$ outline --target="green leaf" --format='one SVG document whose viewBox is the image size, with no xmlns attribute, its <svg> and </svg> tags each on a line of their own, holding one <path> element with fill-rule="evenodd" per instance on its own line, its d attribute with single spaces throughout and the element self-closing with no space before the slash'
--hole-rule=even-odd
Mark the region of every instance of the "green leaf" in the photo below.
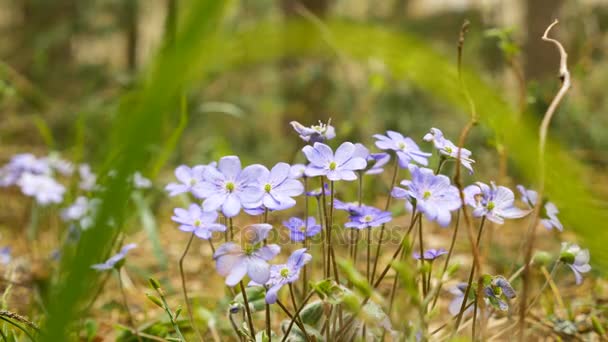
<svg viewBox="0 0 608 342">
<path fill-rule="evenodd" d="M 261 311 L 265 310 L 265 304 L 266 306 L 265 297 L 265 289 L 260 286 L 253 286 L 245 288 L 250 309 L 254 311 Z M 234 301 L 239 303 L 244 306 L 244 299 L 242 293 L 239 292 L 234 298 Z"/>
<path fill-rule="evenodd" d="M 316 326 L 320 321 L 323 316 L 324 312 L 324 302 L 317 300 L 316 301 L 309 303 L 301 310 L 300 315 L 301 318 L 304 323 L 311 326 Z"/>
</svg>

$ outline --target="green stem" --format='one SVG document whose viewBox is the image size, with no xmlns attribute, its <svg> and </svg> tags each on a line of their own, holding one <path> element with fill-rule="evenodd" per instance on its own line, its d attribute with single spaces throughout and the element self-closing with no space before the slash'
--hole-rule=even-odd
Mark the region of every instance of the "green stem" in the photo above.
<svg viewBox="0 0 608 342">
<path fill-rule="evenodd" d="M 309 208 L 308 197 L 306 194 L 308 191 L 308 181 L 306 176 L 303 177 L 304 187 L 304 193 L 305 211 L 304 215 L 305 227 L 305 231 L 308 232 L 308 227 L 309 229 L 308 222 Z M 308 284 L 308 273 L 307 275 L 308 266 L 304 265 L 303 269 L 302 282 L 302 297 L 308 290 L 307 288 Z M 303 247 L 308 249 L 307 242 L 307 238 L 306 233 L 304 236 Z"/>
<path fill-rule="evenodd" d="M 458 233 L 460 218 L 460 210 L 458 210 L 456 216 L 456 222 L 449 249 L 448 254 L 444 263 L 442 271 L 440 275 L 442 279 L 447 270 L 455 245 L 456 240 Z M 435 294 L 431 308 L 431 310 L 434 308 L 438 300 L 441 289 L 443 285 L 443 281 L 439 281 L 439 287 Z"/>
<path fill-rule="evenodd" d="M 119 268 L 116 268 L 116 272 L 117 272 L 120 290 L 122 295 L 123 303 L 126 312 L 129 320 L 129 322 L 132 327 L 139 342 L 143 342 L 142 341 L 137 328 L 135 324 L 135 321 L 131 313 L 128 303 L 127 297 L 124 289 L 122 277 Z"/>
<path fill-rule="evenodd" d="M 296 317 L 297 321 L 300 323 L 299 326 L 305 336 L 307 341 L 310 339 L 303 322 L 299 314 L 297 312 Z M 294 310 L 297 310 L 297 304 L 295 298 L 295 292 L 291 283 L 289 283 L 289 289 L 291 300 Z"/>
<path fill-rule="evenodd" d="M 182 255 L 179 260 L 179 265 L 181 281 L 182 289 L 183 294 L 186 305 L 187 310 L 190 323 L 197 336 L 200 341 L 204 341 L 203 340 L 202 336 L 195 323 L 192 307 L 191 303 L 190 303 L 187 291 L 185 273 L 184 275 L 183 263 L 188 252 L 194 239 L 195 235 L 196 234 L 192 233 L 189 239 L 185 249 Z"/>
<path fill-rule="evenodd" d="M 422 270 L 424 267 L 425 262 L 424 255 L 423 238 L 422 225 L 421 220 L 419 220 L 418 223 L 419 239 L 420 259 Z M 422 284 L 423 294 L 423 298 L 425 298 L 427 293 L 426 280 L 426 276 L 425 278 L 424 273 L 421 274 Z"/>
<path fill-rule="evenodd" d="M 255 339 L 255 335 L 256 335 L 254 328 L 252 315 L 250 310 L 248 298 L 245 289 L 245 287 L 242 280 L 239 283 L 241 292 L 243 297 L 245 309 L 247 317 L 247 320 L 249 328 L 249 332 L 251 336 Z"/>
<path fill-rule="evenodd" d="M 327 273 L 325 259 L 326 261 L 326 226 L 324 229 L 323 211 L 321 202 L 319 198 L 317 198 L 318 214 L 319 223 L 322 227 L 321 232 L 321 242 L 322 260 L 323 274 L 325 278 Z"/>
<path fill-rule="evenodd" d="M 324 186 L 324 179 L 325 178 L 321 177 L 321 195 L 323 211 L 324 218 L 325 224 L 325 235 L 324 237 L 326 253 L 326 259 L 324 260 L 325 268 L 325 272 L 324 277 L 328 279 L 330 272 L 330 261 L 331 257 L 330 248 L 330 244 L 329 240 L 331 239 L 331 227 L 329 227 L 329 220 L 326 208 L 327 208 L 327 204 Z"/>
<path fill-rule="evenodd" d="M 383 224 L 380 229 L 380 234 L 376 249 L 375 254 L 374 262 L 371 275 L 371 283 L 374 282 L 380 251 L 382 245 L 385 228 L 385 224 Z M 388 195 L 385 207 L 385 210 L 388 210 L 390 206 L 392 196 L 391 195 L 392 190 L 395 186 L 398 173 L 399 169 L 398 160 L 397 156 L 394 156 L 395 159 L 394 164 L 394 169 L 392 177 Z"/>
<path fill-rule="evenodd" d="M 463 301 L 459 312 L 457 318 L 453 334 L 457 332 L 461 322 L 465 310 L 467 299 L 469 294 L 475 271 L 475 263 L 473 263 L 469 276 L 466 289 L 464 295 Z M 483 230 L 486 217 L 482 217 L 475 246 L 472 247 L 479 250 L 479 245 Z"/>
</svg>

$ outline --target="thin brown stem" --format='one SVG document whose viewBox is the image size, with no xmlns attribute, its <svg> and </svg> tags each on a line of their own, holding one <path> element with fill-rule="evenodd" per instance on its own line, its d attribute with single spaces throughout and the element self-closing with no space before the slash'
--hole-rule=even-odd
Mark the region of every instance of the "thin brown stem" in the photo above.
<svg viewBox="0 0 608 342">
<path fill-rule="evenodd" d="M 186 285 L 186 280 L 183 267 L 183 263 L 187 254 L 189 250 L 195 235 L 196 234 L 192 233 L 189 239 L 185 249 L 182 255 L 179 260 L 179 265 L 181 281 L 182 289 L 183 294 L 186 305 L 187 310 L 190 323 L 197 336 L 200 341 L 204 341 L 203 340 L 202 336 L 195 323 L 193 313 L 192 306 L 188 297 Z"/>
<path fill-rule="evenodd" d="M 250 335 L 254 337 L 256 335 L 253 323 L 253 319 L 250 307 L 249 308 L 249 303 L 247 294 L 242 279 L 239 283 L 240 288 L 244 303 Z"/>
<path fill-rule="evenodd" d="M 375 253 L 374 262 L 370 279 L 372 284 L 374 282 L 380 251 L 383 241 L 384 233 L 386 224 L 382 224 L 380 230 L 380 234 Z M 399 169 L 398 159 L 397 156 L 394 156 L 394 168 L 388 195 L 385 207 L 385 210 L 389 210 L 392 196 L 391 195 L 392 190 L 395 185 Z"/>
<path fill-rule="evenodd" d="M 558 22 L 556 19 L 552 24 L 548 26 L 543 35 L 541 40 L 552 43 L 557 47 L 560 57 L 560 62 L 559 73 L 562 84 L 558 92 L 552 101 L 545 114 L 539 128 L 539 178 L 538 199 L 533 212 L 533 218 L 528 229 L 527 239 L 528 243 L 525 251 L 522 298 L 520 305 L 519 330 L 518 335 L 519 340 L 523 341 L 525 337 L 524 335 L 526 310 L 526 304 L 530 283 L 530 261 L 532 257 L 532 252 L 534 247 L 536 226 L 539 220 L 539 216 L 545 189 L 545 178 L 546 174 L 545 167 L 545 153 L 546 143 L 549 126 L 558 106 L 565 96 L 571 85 L 570 74 L 567 65 L 567 53 L 560 42 L 552 38 L 548 37 L 549 32 Z"/>
<path fill-rule="evenodd" d="M 123 304 L 129 320 L 129 324 L 133 327 L 133 330 L 139 342 L 143 342 L 142 341 L 135 323 L 135 321 L 130 309 L 127 298 L 126 291 L 125 293 L 122 277 L 120 270 L 121 269 L 116 269 L 116 270 L 118 277 L 119 285 L 123 301 Z"/>
<path fill-rule="evenodd" d="M 304 299 L 296 311 L 288 326 L 283 338 L 282 338 L 281 342 L 285 342 L 287 339 L 295 321 L 297 317 L 299 317 L 301 311 L 313 295 L 315 291 L 310 291 L 306 297 Z"/>
</svg>

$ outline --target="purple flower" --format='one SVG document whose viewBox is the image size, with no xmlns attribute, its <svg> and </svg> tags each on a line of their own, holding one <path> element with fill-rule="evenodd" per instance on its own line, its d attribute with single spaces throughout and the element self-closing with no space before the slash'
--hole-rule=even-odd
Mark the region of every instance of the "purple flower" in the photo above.
<svg viewBox="0 0 608 342">
<path fill-rule="evenodd" d="M 192 192 L 197 198 L 204 198 L 203 207 L 203 211 L 214 211 L 220 209 L 226 217 L 234 217 L 239 213 L 242 207 L 251 208 L 259 205 L 264 193 L 263 189 L 256 185 L 257 180 L 263 176 L 266 168 L 259 164 L 251 165 L 241 170 L 241 163 L 238 157 L 234 156 L 228 156 L 220 159 L 217 169 L 208 167 L 203 175 L 203 181 L 198 183 L 193 187 Z"/>
<path fill-rule="evenodd" d="M 289 163 L 278 163 L 269 171 L 265 168 L 257 180 L 257 186 L 263 194 L 260 202 L 267 208 L 275 210 L 283 210 L 294 206 L 296 202 L 292 197 L 297 196 L 302 194 L 304 190 L 302 183 L 296 179 L 289 178 L 290 170 Z"/>
<path fill-rule="evenodd" d="M 443 255 L 447 254 L 448 253 L 445 249 L 441 248 L 439 249 L 429 249 L 423 252 L 422 259 L 420 254 L 421 253 L 415 252 L 413 254 L 413 258 L 417 260 L 425 259 L 424 260 L 432 261 Z"/>
<path fill-rule="evenodd" d="M 292 241 L 299 242 L 304 241 L 308 237 L 312 237 L 316 235 L 321 232 L 321 226 L 317 224 L 315 218 L 311 216 L 307 217 L 307 222 L 299 218 L 295 217 L 290 218 L 288 221 L 284 221 L 283 225 L 290 230 L 290 238 Z"/>
<path fill-rule="evenodd" d="M 544 206 L 544 212 L 543 218 L 540 220 L 542 225 L 549 230 L 554 228 L 560 231 L 563 231 L 563 226 L 557 215 L 559 211 L 554 203 L 547 201 Z M 521 185 L 517 185 L 517 189 L 520 191 L 522 201 L 531 209 L 536 205 L 538 197 L 538 193 L 536 191 L 527 189 Z"/>
<path fill-rule="evenodd" d="M 392 220 L 392 215 L 390 212 L 381 210 L 377 208 L 369 206 L 362 206 L 357 208 L 351 212 L 350 221 L 345 223 L 344 226 L 346 228 L 352 228 L 361 229 L 377 227 L 382 225 Z"/>
<path fill-rule="evenodd" d="M 492 181 L 490 186 L 480 182 L 469 186 L 464 189 L 465 201 L 469 206 L 473 207 L 473 216 L 477 217 L 481 217 L 485 216 L 488 220 L 499 224 L 503 224 L 505 219 L 514 219 L 526 216 L 530 211 L 521 209 L 514 206 L 514 195 L 511 190 L 503 186 L 497 186 Z"/>
<path fill-rule="evenodd" d="M 191 192 L 194 186 L 198 184 L 203 181 L 203 174 L 208 167 L 213 167 L 215 166 L 199 165 L 195 166 L 191 168 L 185 165 L 181 165 L 176 168 L 175 173 L 178 183 L 172 183 L 168 184 L 165 188 L 166 191 L 169 192 L 169 196 L 175 196 L 182 193 Z"/>
<path fill-rule="evenodd" d="M 560 255 L 560 260 L 570 267 L 573 272 L 575 276 L 576 284 L 579 285 L 583 282 L 582 273 L 586 273 L 590 271 L 592 267 L 589 265 L 590 255 L 588 249 L 581 249 L 578 245 L 564 242 L 562 244 Z"/>
<path fill-rule="evenodd" d="M 252 282 L 251 285 L 264 285 L 269 286 L 266 295 L 266 302 L 269 304 L 276 304 L 278 291 L 285 285 L 292 283 L 298 280 L 300 271 L 312 258 L 311 254 L 306 253 L 307 249 L 304 247 L 293 252 L 286 263 L 270 266 L 270 276 L 267 282 L 265 283 Z"/>
<path fill-rule="evenodd" d="M 80 178 L 79 188 L 86 191 L 90 191 L 94 189 L 97 180 L 97 176 L 92 172 L 90 166 L 87 164 L 81 164 L 78 169 Z"/>
<path fill-rule="evenodd" d="M 299 179 L 305 176 L 304 171 L 305 173 L 306 165 L 302 164 L 295 164 L 290 167 L 289 176 L 289 178 L 294 179 Z"/>
<path fill-rule="evenodd" d="M 138 189 L 146 189 L 151 187 L 152 183 L 150 179 L 146 178 L 138 171 L 133 174 L 133 183 L 135 188 Z"/>
<path fill-rule="evenodd" d="M 120 267 L 119 261 L 120 262 L 125 258 L 128 251 L 137 247 L 135 243 L 124 245 L 121 249 L 119 253 L 111 257 L 103 263 L 93 265 L 90 267 L 98 271 L 103 271 L 112 269 L 117 267 L 117 263 Z"/>
<path fill-rule="evenodd" d="M 316 142 L 313 146 L 307 145 L 302 150 L 306 156 L 310 163 L 307 167 L 305 171 L 306 176 L 310 177 L 321 176 L 325 176 L 331 181 L 337 181 L 342 180 L 351 181 L 357 179 L 357 174 L 353 171 L 361 170 L 365 168 L 367 164 L 364 158 L 355 156 L 355 145 L 349 142 L 346 142 L 339 146 L 335 153 L 335 155 L 329 146 Z"/>
<path fill-rule="evenodd" d="M 327 124 L 323 124 L 320 120 L 319 125 L 315 125 L 308 127 L 305 126 L 296 121 L 291 121 L 290 123 L 294 129 L 299 135 L 302 140 L 311 144 L 318 142 L 322 142 L 333 139 L 336 135 L 334 127 L 330 125 L 331 121 L 330 119 Z"/>
<path fill-rule="evenodd" d="M 73 164 L 67 160 L 61 159 L 57 153 L 52 153 L 48 155 L 50 156 L 45 157 L 40 160 L 48 165 L 52 169 L 62 175 L 67 176 L 73 175 L 74 168 Z"/>
<path fill-rule="evenodd" d="M 449 140 L 445 138 L 441 130 L 435 128 L 431 128 L 430 132 L 426 134 L 422 139 L 426 141 L 433 142 L 434 146 L 439 152 L 442 155 L 450 158 L 456 160 L 458 159 L 458 154 L 460 149 L 460 161 L 461 165 L 467 169 L 472 175 L 473 169 L 471 164 L 476 162 L 470 158 L 472 153 L 467 149 L 463 148 L 461 149 Z"/>
<path fill-rule="evenodd" d="M 449 304 L 448 309 L 451 315 L 456 316 L 460 311 L 464 297 L 467 287 L 467 283 L 460 283 L 453 287 L 449 291 L 454 297 Z M 464 314 L 466 315 L 472 312 L 473 307 L 469 307 L 469 308 L 465 310 Z"/>
<path fill-rule="evenodd" d="M 79 196 L 72 205 L 64 209 L 61 213 L 61 218 L 65 221 L 77 221 L 83 218 L 87 213 L 89 209 L 89 200 L 83 196 Z"/>
<path fill-rule="evenodd" d="M 323 193 L 322 192 L 320 187 L 307 192 L 306 191 L 306 196 L 313 197 L 317 197 L 317 198 L 321 197 Z M 326 196 L 329 196 L 330 194 L 329 184 L 325 183 L 323 185 L 324 191 L 323 191 Z"/>
<path fill-rule="evenodd" d="M 373 163 L 372 166 L 364 173 L 371 175 L 379 174 L 384 172 L 384 167 L 390 160 L 390 154 L 386 153 L 371 153 L 367 158 L 368 163 Z"/>
<path fill-rule="evenodd" d="M 211 238 L 214 231 L 221 232 L 226 230 L 225 226 L 216 222 L 218 215 L 217 211 L 205 212 L 196 204 L 191 204 L 187 211 L 186 209 L 178 208 L 174 209 L 174 216 L 171 217 L 173 221 L 180 224 L 179 229 L 185 232 L 192 232 L 199 238 L 207 240 Z"/>
<path fill-rule="evenodd" d="M 247 227 L 241 231 L 243 247 L 233 242 L 229 242 L 222 245 L 217 249 L 213 257 L 216 262 L 216 269 L 220 275 L 226 277 L 225 282 L 229 286 L 236 286 L 247 274 L 256 283 L 261 284 L 265 284 L 270 277 L 270 267 L 267 262 L 276 256 L 280 251 L 280 247 L 275 244 L 270 244 L 263 247 L 261 242 L 266 238 L 272 226 L 268 224 L 255 224 Z"/>
<path fill-rule="evenodd" d="M 51 168 L 45 160 L 36 158 L 33 154 L 25 153 L 14 155 L 11 159 L 0 171 L 0 186 L 6 187 L 15 185 L 24 174 L 45 175 L 51 175 Z"/>
<path fill-rule="evenodd" d="M 351 215 L 356 215 L 359 211 L 361 208 L 358 203 L 359 202 L 343 202 L 335 198 L 334 201 L 334 209 L 339 210 L 347 211 Z"/>
<path fill-rule="evenodd" d="M 430 153 L 422 152 L 417 145 L 412 139 L 394 131 L 387 131 L 387 135 L 375 134 L 373 137 L 377 139 L 376 144 L 377 147 L 383 150 L 391 150 L 396 151 L 400 167 L 405 169 L 412 160 L 424 166 L 428 165 L 428 159 L 431 155 Z"/>
<path fill-rule="evenodd" d="M 34 197 L 39 204 L 44 205 L 52 203 L 61 203 L 63 199 L 63 195 L 65 192 L 65 187 L 56 181 L 51 177 L 47 175 L 40 175 L 28 173 L 22 174 L 17 183 L 20 187 L 22 192 L 27 196 Z"/>
<path fill-rule="evenodd" d="M 6 246 L 0 249 L 0 264 L 7 265 L 9 264 L 12 258 L 11 255 L 11 250 L 10 246 Z"/>
<path fill-rule="evenodd" d="M 392 192 L 392 196 L 396 198 L 404 198 L 416 203 L 417 210 L 423 213 L 430 221 L 437 221 L 440 225 L 444 227 L 448 226 L 451 220 L 451 212 L 460 208 L 461 202 L 458 189 L 454 186 L 450 184 L 449 178 L 443 175 L 435 175 L 433 171 L 427 168 L 421 168 L 414 165 L 409 165 L 409 170 L 413 180 L 405 180 L 400 183 L 407 189 L 395 187 Z"/>
</svg>

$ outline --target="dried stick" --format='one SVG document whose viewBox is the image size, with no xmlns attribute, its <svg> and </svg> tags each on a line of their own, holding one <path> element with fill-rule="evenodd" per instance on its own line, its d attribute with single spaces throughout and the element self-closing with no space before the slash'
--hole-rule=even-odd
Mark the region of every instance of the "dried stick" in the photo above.
<svg viewBox="0 0 608 342">
<path fill-rule="evenodd" d="M 548 26 L 543 35 L 541 40 L 555 44 L 560 54 L 560 62 L 559 73 L 562 84 L 558 92 L 552 101 L 545 114 L 539 128 L 539 176 L 538 199 L 533 212 L 533 216 L 528 231 L 527 246 L 525 251 L 522 298 L 520 304 L 519 331 L 519 341 L 524 341 L 524 334 L 527 300 L 530 283 L 530 261 L 532 257 L 532 253 L 535 240 L 535 229 L 539 221 L 539 217 L 545 185 L 545 152 L 548 129 L 552 119 L 558 106 L 571 86 L 570 74 L 567 65 L 567 53 L 560 42 L 552 38 L 548 37 L 549 31 L 559 22 L 556 19 L 552 24 Z"/>
</svg>

